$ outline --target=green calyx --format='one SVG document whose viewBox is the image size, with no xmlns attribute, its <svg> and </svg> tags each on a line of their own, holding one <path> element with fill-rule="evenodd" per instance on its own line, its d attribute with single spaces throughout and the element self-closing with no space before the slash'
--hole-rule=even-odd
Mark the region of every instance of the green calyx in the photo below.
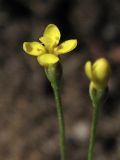
<svg viewBox="0 0 120 160">
<path fill-rule="evenodd" d="M 47 67 L 45 67 L 45 71 L 46 75 L 52 86 L 53 87 L 55 85 L 59 85 L 62 75 L 62 68 L 60 63 L 55 63 L 57 64 L 50 65 Z"/>
<path fill-rule="evenodd" d="M 98 106 L 100 106 L 103 102 L 104 104 L 105 99 L 106 100 L 108 92 L 108 87 L 102 88 L 95 87 L 93 83 L 91 81 L 89 88 L 89 92 L 91 100 L 93 104 L 93 107 Z"/>
</svg>

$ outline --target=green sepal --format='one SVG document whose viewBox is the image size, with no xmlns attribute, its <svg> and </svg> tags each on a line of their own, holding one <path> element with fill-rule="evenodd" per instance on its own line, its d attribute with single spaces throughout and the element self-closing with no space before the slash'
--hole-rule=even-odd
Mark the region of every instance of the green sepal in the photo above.
<svg viewBox="0 0 120 160">
<path fill-rule="evenodd" d="M 45 71 L 46 75 L 52 86 L 53 87 L 57 85 L 57 87 L 60 83 L 62 75 L 62 68 L 60 63 L 55 63 L 57 64 L 50 65 L 47 67 L 45 67 Z"/>
<path fill-rule="evenodd" d="M 90 84 L 89 91 L 90 97 L 93 104 L 93 107 L 98 106 L 99 106 L 104 103 L 107 97 L 108 91 L 108 87 L 104 88 L 97 88 L 93 85 L 92 81 Z"/>
</svg>

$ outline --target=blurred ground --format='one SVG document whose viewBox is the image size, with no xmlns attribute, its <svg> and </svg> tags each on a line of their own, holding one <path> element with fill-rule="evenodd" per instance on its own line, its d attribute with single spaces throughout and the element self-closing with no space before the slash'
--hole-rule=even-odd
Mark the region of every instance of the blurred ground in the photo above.
<svg viewBox="0 0 120 160">
<path fill-rule="evenodd" d="M 85 61 L 89 59 L 94 60 L 99 57 L 107 57 L 110 61 L 112 68 L 112 76 L 109 85 L 110 87 L 109 96 L 105 104 L 101 109 L 97 133 L 97 139 L 95 151 L 95 160 L 120 160 L 120 93 L 119 95 L 120 87 L 120 32 L 120 1 L 118 0 L 111 1 L 105 0 L 76 0 L 72 1 L 68 0 L 0 0 L 0 160 L 59 160 L 58 132 L 57 127 L 56 110 L 51 87 L 46 79 L 42 66 L 41 68 L 35 59 L 25 54 L 22 49 L 22 45 L 24 41 L 30 41 L 37 40 L 42 33 L 45 27 L 50 23 L 54 23 L 60 28 L 62 35 L 62 41 L 71 38 L 78 38 L 78 48 L 73 53 L 62 56 L 63 75 L 62 84 L 62 99 L 64 108 L 66 128 L 67 144 L 67 153 L 68 159 L 75 160 L 86 160 L 87 154 L 89 134 L 89 130 L 91 122 L 91 105 L 88 93 L 88 81 L 83 72 Z"/>
</svg>

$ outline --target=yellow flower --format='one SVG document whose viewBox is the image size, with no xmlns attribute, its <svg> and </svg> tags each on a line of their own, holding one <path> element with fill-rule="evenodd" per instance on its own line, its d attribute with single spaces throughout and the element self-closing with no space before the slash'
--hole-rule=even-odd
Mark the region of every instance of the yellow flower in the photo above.
<svg viewBox="0 0 120 160">
<path fill-rule="evenodd" d="M 85 67 L 85 72 L 87 76 L 90 80 L 92 84 L 90 84 L 96 88 L 105 88 L 107 85 L 108 81 L 110 77 L 111 71 L 110 65 L 107 59 L 103 58 L 99 58 L 99 59 L 95 61 L 96 62 L 92 64 L 91 61 L 86 62 Z"/>
<path fill-rule="evenodd" d="M 23 50 L 28 54 L 34 56 L 36 56 L 38 61 L 40 65 L 45 66 L 46 66 L 57 63 L 59 60 L 59 55 L 67 53 L 73 50 L 77 45 L 77 40 L 75 39 L 71 39 L 64 42 L 59 45 L 58 46 L 60 39 L 61 35 L 59 30 L 57 26 L 53 24 L 49 24 L 46 28 L 44 32 L 42 37 L 39 38 L 39 40 L 40 42 L 33 41 L 35 42 L 24 42 L 23 45 Z"/>
</svg>

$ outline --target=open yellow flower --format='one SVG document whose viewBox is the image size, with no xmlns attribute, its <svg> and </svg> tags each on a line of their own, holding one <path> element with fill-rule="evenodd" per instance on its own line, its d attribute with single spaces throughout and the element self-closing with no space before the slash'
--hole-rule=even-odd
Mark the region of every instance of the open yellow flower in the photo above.
<svg viewBox="0 0 120 160">
<path fill-rule="evenodd" d="M 77 40 L 75 39 L 71 39 L 64 42 L 59 45 L 58 46 L 60 39 L 61 35 L 59 30 L 57 26 L 53 24 L 49 24 L 46 28 L 44 32 L 42 37 L 39 38 L 39 40 L 40 42 L 33 41 L 35 42 L 24 42 L 23 45 L 23 50 L 28 54 L 34 56 L 36 56 L 38 61 L 40 65 L 45 66 L 46 66 L 57 63 L 59 60 L 59 55 L 67 53 L 73 50 L 77 45 Z"/>
</svg>

